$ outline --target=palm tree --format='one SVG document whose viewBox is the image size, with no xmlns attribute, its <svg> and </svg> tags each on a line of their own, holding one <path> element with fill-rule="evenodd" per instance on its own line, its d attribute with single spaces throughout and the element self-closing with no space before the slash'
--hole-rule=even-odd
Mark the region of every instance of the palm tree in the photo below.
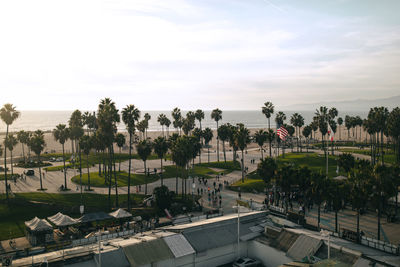
<svg viewBox="0 0 400 267">
<path fill-rule="evenodd" d="M 325 156 L 326 158 L 327 156 L 327 151 L 325 145 L 324 138 L 328 131 L 328 123 L 329 121 L 328 108 L 324 106 L 321 106 L 320 108 L 316 110 L 315 115 L 318 122 L 318 127 L 321 133 L 322 137 L 322 145 L 324 150 Z"/>
<path fill-rule="evenodd" d="M 165 117 L 164 122 L 164 124 L 167 128 L 167 135 L 169 138 L 169 127 L 171 123 L 170 119 L 167 117 Z"/>
<path fill-rule="evenodd" d="M 163 186 L 163 159 L 168 150 L 169 149 L 167 139 L 166 141 L 165 137 L 158 137 L 154 140 L 153 145 L 154 151 L 158 156 L 160 159 L 161 166 L 160 168 L 161 186 Z"/>
<path fill-rule="evenodd" d="M 396 106 L 391 112 L 388 118 L 388 132 L 390 136 L 394 139 L 395 143 L 394 152 L 395 150 L 396 156 L 396 161 L 399 166 L 400 164 L 400 108 Z"/>
<path fill-rule="evenodd" d="M 316 132 L 318 129 L 318 123 L 316 119 L 316 117 L 314 117 L 312 122 L 310 124 L 310 128 L 311 126 L 313 133 L 314 131 L 314 139 L 316 139 Z M 313 138 L 311 133 L 311 139 Z"/>
<path fill-rule="evenodd" d="M 131 165 L 132 149 L 132 138 L 135 132 L 135 125 L 138 121 L 140 117 L 140 111 L 133 105 L 127 105 L 122 111 L 122 119 L 123 121 L 126 126 L 129 136 L 129 157 L 128 178 L 128 210 L 130 210 L 130 204 L 131 206 L 130 198 L 130 194 L 131 174 L 131 169 L 132 163 Z"/>
<path fill-rule="evenodd" d="M 273 106 L 272 102 L 265 102 L 263 107 L 262 108 L 262 112 L 266 117 L 268 120 L 268 129 L 270 129 L 270 119 L 272 115 L 274 112 L 274 104 Z"/>
<path fill-rule="evenodd" d="M 338 213 L 340 209 L 344 208 L 343 203 L 346 197 L 347 194 L 348 196 L 347 188 L 343 182 L 341 181 L 328 179 L 327 181 L 328 181 L 327 187 L 328 187 L 327 193 L 327 197 L 328 201 L 332 204 L 332 207 L 335 213 L 335 231 L 337 234 L 338 230 Z"/>
<path fill-rule="evenodd" d="M 353 207 L 357 210 L 357 242 L 360 242 L 359 236 L 360 238 L 359 222 L 360 212 L 365 206 L 369 198 L 371 190 L 369 181 L 371 180 L 372 170 L 369 162 L 365 161 L 359 161 L 357 166 L 351 174 L 350 178 L 348 180 L 350 192 L 349 196 Z"/>
<path fill-rule="evenodd" d="M 304 127 L 302 133 L 305 138 L 306 138 L 307 142 L 307 153 L 308 151 L 308 147 L 309 139 L 308 139 L 311 133 L 312 133 L 312 129 L 310 125 L 308 125 Z"/>
<path fill-rule="evenodd" d="M 16 137 L 15 138 L 13 134 L 10 134 L 7 139 L 4 140 L 4 147 L 10 151 L 11 159 L 11 177 L 12 179 L 14 175 L 13 170 L 13 150 L 18 143 L 18 141 Z"/>
<path fill-rule="evenodd" d="M 265 142 L 267 139 L 267 132 L 261 129 L 257 131 L 256 132 L 254 138 L 255 138 L 255 142 L 260 146 L 261 159 L 263 159 L 263 146 Z"/>
<path fill-rule="evenodd" d="M 275 133 L 272 129 L 268 129 L 267 133 L 266 131 L 266 135 L 269 145 L 269 154 L 271 158 L 272 156 L 272 143 L 274 139 L 275 141 Z"/>
<path fill-rule="evenodd" d="M 164 128 L 166 115 L 162 113 L 157 117 L 157 120 L 160 124 L 162 128 L 162 132 L 164 138 L 165 135 L 164 134 Z"/>
<path fill-rule="evenodd" d="M 200 127 L 201 132 L 202 130 L 202 126 L 201 122 L 204 118 L 205 114 L 203 113 L 205 112 L 200 109 L 197 109 L 195 113 L 195 118 L 199 121 Z"/>
<path fill-rule="evenodd" d="M 266 117 L 268 120 L 268 132 L 270 132 L 270 119 L 272 115 L 274 112 L 274 104 L 273 106 L 272 102 L 265 102 L 263 107 L 262 108 L 262 112 Z M 270 157 L 272 157 L 272 141 L 270 141 L 269 144 L 269 149 Z"/>
<path fill-rule="evenodd" d="M 271 158 L 262 158 L 260 162 L 257 167 L 257 174 L 263 179 L 267 186 L 267 187 L 275 176 L 278 167 L 275 160 L 274 159 L 270 157 Z"/>
<path fill-rule="evenodd" d="M 173 122 L 174 127 L 178 133 L 178 129 L 180 134 L 180 129 L 182 126 L 182 118 L 181 111 L 178 107 L 174 108 L 171 114 L 174 121 Z"/>
<path fill-rule="evenodd" d="M 35 131 L 29 143 L 32 151 L 37 155 L 38 159 L 39 170 L 40 180 L 40 190 L 44 190 L 42 183 L 42 182 L 41 161 L 40 156 L 45 147 L 44 133 L 40 130 L 36 130 L 38 131 Z"/>
<path fill-rule="evenodd" d="M 97 114 L 98 130 L 105 146 L 108 150 L 109 157 L 108 162 L 108 169 L 107 173 L 109 186 L 108 195 L 108 204 L 110 210 L 111 208 L 111 197 L 112 165 L 114 157 L 113 145 L 115 137 L 117 130 L 117 124 L 120 120 L 120 116 L 114 102 L 110 98 L 106 98 L 101 100 L 99 105 Z M 118 207 L 118 193 L 117 178 L 116 173 L 114 167 L 115 188 L 116 192 L 116 202 Z"/>
<path fill-rule="evenodd" d="M 64 189 L 67 190 L 67 180 L 66 176 L 65 157 L 65 146 L 64 148 L 65 142 L 69 139 L 70 133 L 69 127 L 68 129 L 65 124 L 60 124 L 56 126 L 56 127 L 53 131 L 53 135 L 56 141 L 57 141 L 62 145 L 63 157 L 63 163 L 64 183 Z"/>
<path fill-rule="evenodd" d="M 182 198 L 184 195 L 184 188 L 186 188 L 187 187 L 183 185 L 185 179 L 186 182 L 185 172 L 184 171 L 191 159 L 193 155 L 191 138 L 188 136 L 181 136 L 183 137 L 178 137 L 173 144 L 171 148 L 171 153 L 172 159 L 176 164 L 178 168 L 178 166 L 181 168 L 182 172 Z"/>
<path fill-rule="evenodd" d="M 355 164 L 355 160 L 354 156 L 350 153 L 344 153 L 340 155 L 339 154 L 338 162 L 338 166 L 344 170 L 347 174 L 349 178 L 350 175 L 350 171 L 354 168 Z"/>
<path fill-rule="evenodd" d="M 235 138 L 234 136 L 236 146 L 241 150 L 242 156 L 242 160 L 241 158 L 242 164 L 241 162 L 242 180 L 242 184 L 244 181 L 244 150 L 250 142 L 250 133 L 248 129 L 242 124 L 238 124 L 238 129 L 236 133 L 235 134 Z"/>
<path fill-rule="evenodd" d="M 334 155 L 334 137 L 336 133 L 337 129 L 337 124 L 335 120 L 331 119 L 329 122 L 329 125 L 331 129 L 332 133 L 332 137 L 331 141 L 332 145 L 332 155 Z"/>
<path fill-rule="evenodd" d="M 146 134 L 145 138 L 147 139 L 147 131 L 149 126 L 149 122 L 151 118 L 151 115 L 149 113 L 145 113 L 144 115 L 145 127 L 145 136 Z"/>
<path fill-rule="evenodd" d="M 284 123 L 286 119 L 286 116 L 284 112 L 280 111 L 276 114 L 275 121 L 277 125 L 277 127 L 275 128 L 279 129 Z M 278 146 L 278 151 L 277 155 L 279 155 L 279 144 L 280 138 L 276 135 Z M 284 156 L 284 147 L 282 148 L 283 154 Z"/>
<path fill-rule="evenodd" d="M 218 127 L 218 123 L 222 118 L 222 111 L 217 108 L 218 109 L 214 109 L 211 114 L 211 119 L 215 120 L 217 124 L 217 160 L 219 163 L 219 144 Z"/>
<path fill-rule="evenodd" d="M 91 190 L 90 187 L 91 183 L 90 182 L 89 161 L 89 157 L 90 151 L 93 147 L 93 137 L 88 136 L 90 135 L 85 135 L 81 137 L 79 141 L 79 144 L 80 150 L 81 148 L 86 156 L 87 163 L 86 161 L 86 163 L 88 179 L 88 188 L 89 192 Z"/>
<path fill-rule="evenodd" d="M 345 122 L 344 120 L 345 126 L 346 128 L 348 133 L 347 135 L 347 139 L 349 142 L 350 138 L 350 130 L 352 126 L 352 120 L 351 116 L 347 115 L 345 117 Z"/>
<path fill-rule="evenodd" d="M 208 163 L 210 163 L 210 160 L 209 143 L 212 139 L 213 137 L 213 133 L 211 129 L 207 127 L 203 132 L 203 134 L 204 140 L 208 150 Z"/>
<path fill-rule="evenodd" d="M 296 128 L 297 150 L 298 153 L 299 151 L 299 138 L 301 138 L 300 128 L 304 125 L 304 120 L 303 116 L 298 113 L 294 113 L 291 117 L 290 123 Z"/>
<path fill-rule="evenodd" d="M 119 149 L 119 154 L 123 153 L 121 151 L 121 150 L 124 145 L 125 145 L 126 141 L 125 135 L 121 133 L 118 133 L 115 138 L 115 141 Z M 119 172 L 121 171 L 120 166 L 121 168 L 121 160 L 119 160 Z"/>
<path fill-rule="evenodd" d="M 192 135 L 196 137 L 200 145 L 198 152 L 199 152 L 199 164 L 201 164 L 201 149 L 203 145 L 202 146 L 203 131 L 196 127 L 194 130 L 193 128 Z"/>
<path fill-rule="evenodd" d="M 281 188 L 281 189 L 285 194 L 285 196 L 289 196 L 291 189 L 292 184 L 295 182 L 295 169 L 290 165 L 286 165 L 286 164 L 277 170 L 276 177 L 275 175 L 276 179 L 277 186 Z M 286 213 L 288 210 L 288 197 L 286 197 L 285 200 L 285 207 Z"/>
<path fill-rule="evenodd" d="M 22 130 L 17 133 L 17 138 L 20 143 L 21 143 L 23 155 L 24 161 L 26 164 L 26 159 L 24 149 L 24 144 L 28 144 L 27 143 L 29 139 L 29 133 L 23 130 Z"/>
<path fill-rule="evenodd" d="M 341 140 L 341 126 L 343 123 L 343 118 L 342 117 L 338 117 L 337 122 L 337 123 L 339 126 L 339 140 Z"/>
<path fill-rule="evenodd" d="M 295 127 L 294 127 L 291 125 L 284 125 L 287 131 L 289 136 L 290 136 L 290 141 L 291 151 L 293 154 L 293 141 L 292 143 L 294 132 L 295 134 Z"/>
<path fill-rule="evenodd" d="M 220 126 L 217 131 L 218 135 L 218 138 L 222 141 L 223 145 L 224 161 L 226 164 L 226 157 L 225 142 L 229 140 L 230 128 L 227 124 L 224 124 Z"/>
<path fill-rule="evenodd" d="M 20 116 L 20 112 L 16 110 L 16 106 L 15 108 L 12 104 L 6 103 L 0 110 L 0 117 L 2 121 L 6 124 L 6 135 L 5 139 L 7 140 L 8 138 L 9 126 Z M 7 202 L 8 200 L 8 192 L 7 171 L 7 149 L 4 149 L 4 160 L 5 178 L 6 196 Z"/>
<path fill-rule="evenodd" d="M 320 229 L 320 210 L 322 202 L 326 199 L 327 185 L 328 178 L 324 175 L 320 174 L 322 173 L 313 172 L 311 176 L 311 183 L 312 197 L 314 201 L 318 206 L 318 232 Z"/>
<path fill-rule="evenodd" d="M 152 144 L 150 140 L 143 140 L 136 145 L 136 149 L 139 156 L 142 160 L 144 163 L 144 175 L 148 177 L 149 173 L 147 173 L 146 162 L 152 151 Z M 146 180 L 145 187 L 145 195 L 147 195 L 147 178 L 144 179 Z"/>
</svg>

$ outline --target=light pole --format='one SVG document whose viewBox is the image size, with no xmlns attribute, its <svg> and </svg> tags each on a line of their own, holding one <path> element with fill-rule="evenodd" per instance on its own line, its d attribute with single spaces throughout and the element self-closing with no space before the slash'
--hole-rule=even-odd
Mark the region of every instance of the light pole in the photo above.
<svg viewBox="0 0 400 267">
<path fill-rule="evenodd" d="M 321 230 L 320 233 L 322 237 L 327 238 L 328 242 L 328 259 L 330 259 L 330 235 L 329 231 L 323 230 Z"/>
</svg>

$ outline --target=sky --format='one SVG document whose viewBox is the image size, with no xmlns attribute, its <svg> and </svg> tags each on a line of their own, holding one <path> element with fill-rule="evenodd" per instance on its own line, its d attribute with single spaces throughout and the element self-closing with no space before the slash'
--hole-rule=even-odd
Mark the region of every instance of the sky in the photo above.
<svg viewBox="0 0 400 267">
<path fill-rule="evenodd" d="M 264 102 L 271 101 L 277 106 L 316 102 L 382 98 L 400 95 L 400 0 L 159 0 L 70 0 L 66 1 L 52 0 L 2 0 L 0 4 L 0 104 L 13 103 L 19 110 L 95 110 L 101 98 L 109 97 L 121 108 L 131 103 L 143 110 L 170 110 L 176 107 L 186 110 L 200 109 L 251 110 L 260 109 Z"/>
</svg>

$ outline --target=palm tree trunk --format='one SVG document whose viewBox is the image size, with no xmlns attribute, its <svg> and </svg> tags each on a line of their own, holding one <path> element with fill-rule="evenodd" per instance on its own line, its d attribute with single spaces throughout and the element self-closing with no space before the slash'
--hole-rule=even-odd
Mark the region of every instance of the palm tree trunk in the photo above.
<svg viewBox="0 0 400 267">
<path fill-rule="evenodd" d="M 145 181 L 145 195 L 147 195 L 147 174 L 146 161 L 144 161 L 144 167 Z"/>
<path fill-rule="evenodd" d="M 89 154 L 85 155 L 87 156 L 87 166 L 88 180 L 88 189 L 90 192 L 90 179 L 89 164 Z"/>
<path fill-rule="evenodd" d="M 22 149 L 23 153 L 24 162 L 26 165 L 26 159 L 24 151 L 24 143 L 21 142 Z"/>
<path fill-rule="evenodd" d="M 161 180 L 161 186 L 163 186 L 163 157 L 160 158 L 161 164 L 160 174 Z"/>
<path fill-rule="evenodd" d="M 337 234 L 338 230 L 338 212 L 335 208 L 335 231 Z"/>
<path fill-rule="evenodd" d="M 260 146 L 261 158 L 262 160 L 263 158 L 263 148 L 264 147 Z"/>
<path fill-rule="evenodd" d="M 39 165 L 39 169 L 40 183 L 40 190 L 43 190 L 42 179 L 41 165 L 40 162 L 40 154 L 38 155 Z"/>
<path fill-rule="evenodd" d="M 219 163 L 219 142 L 218 127 L 218 120 L 217 122 L 217 160 Z"/>
<path fill-rule="evenodd" d="M 184 167 L 180 167 L 182 168 L 182 173 L 181 180 L 182 178 L 181 182 L 181 186 L 182 198 L 183 198 L 185 194 L 184 193 Z"/>
<path fill-rule="evenodd" d="M 320 230 L 320 211 L 321 203 L 319 203 L 318 206 L 318 225 L 317 228 L 319 232 Z"/>
<path fill-rule="evenodd" d="M 113 156 L 113 160 L 114 174 L 115 191 L 116 193 L 116 207 L 119 207 L 118 194 L 118 184 L 117 179 L 116 164 L 115 159 L 114 148 L 112 151 Z"/>
<path fill-rule="evenodd" d="M 357 238 L 357 243 L 360 243 L 360 236 L 359 221 L 360 211 L 358 207 L 357 210 L 357 226 L 356 224 L 357 230 L 357 236 L 356 240 Z"/>
<path fill-rule="evenodd" d="M 178 167 L 176 164 L 176 190 L 175 191 L 177 195 L 178 193 Z"/>
<path fill-rule="evenodd" d="M 112 174 L 112 159 L 111 145 L 108 149 L 109 154 L 108 163 L 108 170 L 107 170 L 109 190 L 108 193 L 108 200 L 109 210 L 111 210 L 111 194 Z"/>
<path fill-rule="evenodd" d="M 384 165 L 384 150 L 383 146 L 384 144 L 383 135 L 383 131 L 381 131 L 381 157 L 382 165 Z"/>
<path fill-rule="evenodd" d="M 121 171 L 121 167 L 120 169 L 121 165 L 121 158 L 119 161 L 119 172 Z M 119 153 L 121 156 L 121 147 L 119 147 Z"/>
<path fill-rule="evenodd" d="M 225 141 L 223 141 L 223 146 L 224 160 L 225 164 L 226 162 L 226 156 L 225 145 Z"/>
<path fill-rule="evenodd" d="M 269 140 L 269 154 L 271 158 L 272 156 L 272 140 Z"/>
<path fill-rule="evenodd" d="M 242 165 L 241 163 L 242 167 L 241 170 L 242 168 L 242 183 L 244 183 L 244 153 L 243 152 L 245 151 L 241 150 L 242 154 Z"/>
<path fill-rule="evenodd" d="M 208 147 L 208 163 L 210 163 L 210 159 L 209 146 Z"/>
<path fill-rule="evenodd" d="M 131 159 L 132 145 L 131 138 L 132 140 L 132 135 L 133 134 L 129 133 L 129 158 L 128 175 L 128 197 L 127 195 L 128 203 L 128 211 L 130 211 L 131 210 L 130 193 L 131 174 Z"/>
<path fill-rule="evenodd" d="M 4 165 L 5 179 L 6 195 L 7 202 L 9 200 L 8 189 L 7 172 L 7 160 L 6 162 L 7 155 L 6 157 L 7 148 L 5 148 L 4 151 Z M 6 132 L 5 142 L 7 142 L 8 138 L 9 125 L 7 123 Z"/>
<path fill-rule="evenodd" d="M 65 159 L 65 152 L 64 143 L 62 144 L 63 156 L 63 164 L 64 180 L 64 187 L 66 191 L 67 189 L 67 183 L 66 174 Z"/>
<path fill-rule="evenodd" d="M 11 162 L 11 179 L 13 179 L 13 153 L 12 152 L 14 151 L 10 150 Z"/>
</svg>

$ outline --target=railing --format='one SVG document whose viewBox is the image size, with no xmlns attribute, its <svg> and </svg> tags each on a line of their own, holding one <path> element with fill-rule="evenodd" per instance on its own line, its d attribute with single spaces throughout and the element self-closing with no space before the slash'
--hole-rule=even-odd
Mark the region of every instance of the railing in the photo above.
<svg viewBox="0 0 400 267">
<path fill-rule="evenodd" d="M 93 236 L 88 238 L 84 238 L 75 240 L 72 240 L 72 247 L 73 247 L 90 244 L 98 242 L 100 240 L 108 240 L 113 239 L 119 237 L 124 237 L 134 235 L 136 232 L 133 230 L 128 230 L 120 232 L 117 233 L 109 234 L 98 236 Z"/>
<path fill-rule="evenodd" d="M 366 246 L 390 253 L 392 254 L 399 255 L 399 247 L 395 245 L 391 244 L 387 242 L 382 241 L 367 237 L 363 236 L 361 238 L 361 244 L 366 245 Z"/>
</svg>

